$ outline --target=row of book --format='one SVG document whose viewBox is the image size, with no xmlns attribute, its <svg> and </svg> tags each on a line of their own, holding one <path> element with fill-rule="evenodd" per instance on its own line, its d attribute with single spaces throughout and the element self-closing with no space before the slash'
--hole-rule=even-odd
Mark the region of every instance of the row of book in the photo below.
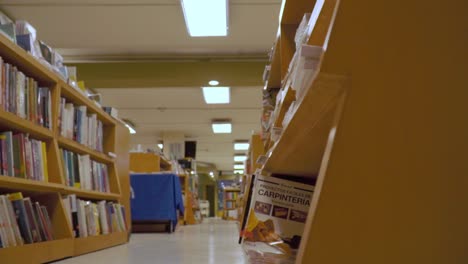
<svg viewBox="0 0 468 264">
<path fill-rule="evenodd" d="M 231 199 L 229 200 L 237 199 L 238 195 L 238 192 L 225 192 L 224 196 L 226 200 L 227 199 Z"/>
<path fill-rule="evenodd" d="M 15 177 L 48 182 L 48 167 L 47 158 L 46 143 L 42 141 L 30 138 L 27 134 L 20 133 L 14 134 L 12 131 L 0 132 L 0 160 L 1 164 L 0 169 L 0 175 Z"/>
<path fill-rule="evenodd" d="M 225 207 L 226 211 L 228 209 L 232 209 L 236 208 L 236 202 L 234 201 L 226 201 L 225 203 L 226 209 Z"/>
<path fill-rule="evenodd" d="M 23 198 L 22 192 L 0 195 L 0 248 L 4 248 L 18 246 L 45 241 L 49 241 L 54 239 L 53 230 L 47 207 L 36 202 L 33 202 L 30 197 Z"/>
<path fill-rule="evenodd" d="M 50 129 L 52 128 L 51 94 L 49 87 L 39 87 L 37 82 L 20 71 L 14 66 L 8 63 L 5 63 L 0 56 L 0 109 L 14 114 L 20 117 L 31 121 L 37 124 Z"/>
<path fill-rule="evenodd" d="M 90 236 L 103 235 L 116 232 L 122 232 L 126 231 L 125 209 L 121 204 L 107 201 L 92 202 L 79 199 L 74 194 L 63 197 L 63 200 L 69 223 L 73 227 L 74 237 L 86 237 Z"/>
<path fill-rule="evenodd" d="M 88 114 L 86 106 L 75 106 L 74 104 L 67 102 L 65 98 L 61 98 L 59 117 L 60 123 L 60 134 L 64 137 L 71 139 L 98 151 L 103 152 L 103 123 L 97 119 L 97 114 L 94 113 Z"/>
<path fill-rule="evenodd" d="M 60 149 L 61 153 L 64 179 L 67 186 L 79 188 L 87 190 L 93 190 L 103 192 L 110 192 L 109 179 L 109 174 L 107 165 L 91 160 L 89 155 L 81 155 L 65 149 Z"/>
</svg>

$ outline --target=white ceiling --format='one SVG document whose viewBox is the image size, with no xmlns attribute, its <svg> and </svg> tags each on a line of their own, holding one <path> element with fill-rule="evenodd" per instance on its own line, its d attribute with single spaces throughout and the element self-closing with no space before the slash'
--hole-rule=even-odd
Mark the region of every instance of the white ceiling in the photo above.
<svg viewBox="0 0 468 264">
<path fill-rule="evenodd" d="M 136 58 L 176 58 L 193 55 L 210 57 L 226 55 L 250 56 L 260 55 L 264 57 L 270 49 L 274 41 L 278 26 L 278 16 L 282 0 L 229 0 L 229 37 L 190 38 L 187 33 L 179 0 L 0 0 L 0 8 L 15 19 L 23 19 L 29 21 L 38 31 L 38 37 L 59 50 L 66 60 L 81 58 L 100 60 L 107 57 L 127 59 Z M 231 170 L 233 162 L 233 141 L 239 139 L 249 139 L 252 131 L 260 128 L 261 87 L 233 87 L 231 91 L 231 105 L 209 106 L 204 104 L 200 87 L 168 88 L 161 87 L 149 88 L 134 87 L 111 89 L 94 87 L 102 94 L 104 104 L 118 107 L 120 117 L 130 119 L 137 125 L 137 135 L 132 137 L 132 142 L 155 145 L 160 138 L 162 133 L 172 131 L 183 132 L 189 140 L 197 140 L 197 160 L 213 163 L 221 170 Z M 210 121 L 215 118 L 231 118 L 233 123 L 233 133 L 229 135 L 214 135 L 211 131 Z"/>
<path fill-rule="evenodd" d="M 119 116 L 129 119 L 136 124 L 137 135 L 132 137 L 132 144 L 142 144 L 142 148 L 153 147 L 161 139 L 164 132 L 183 132 L 187 140 L 197 140 L 197 160 L 213 163 L 221 170 L 232 170 L 234 150 L 233 145 L 234 140 L 248 140 L 253 131 L 259 131 L 260 127 L 259 123 L 261 111 L 260 105 L 262 94 L 258 87 L 233 87 L 231 91 L 231 103 L 227 105 L 214 106 L 205 104 L 200 88 L 165 88 L 97 89 L 102 95 L 104 105 L 112 105 L 119 109 Z M 233 126 L 233 134 L 212 134 L 211 123 L 212 118 L 231 118 Z"/>
<path fill-rule="evenodd" d="M 3 10 L 17 19 L 25 19 L 31 23 L 37 28 L 39 37 L 60 50 L 63 55 L 94 55 L 99 54 L 116 55 L 179 54 L 247 54 L 258 53 L 265 54 L 273 44 L 275 34 L 278 27 L 278 17 L 281 0 L 231 0 L 229 7 L 229 37 L 199 38 L 190 38 L 186 30 L 181 6 L 179 0 L 51 0 L 0 0 L 0 4 Z"/>
</svg>

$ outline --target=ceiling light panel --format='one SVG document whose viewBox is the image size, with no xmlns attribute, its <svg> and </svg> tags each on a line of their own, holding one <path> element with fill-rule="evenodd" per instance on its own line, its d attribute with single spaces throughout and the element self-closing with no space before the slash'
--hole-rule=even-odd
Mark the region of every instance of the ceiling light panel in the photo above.
<svg viewBox="0 0 468 264">
<path fill-rule="evenodd" d="M 202 87 L 203 95 L 204 99 L 207 104 L 229 104 L 230 102 L 230 87 L 223 87 L 219 86 L 221 87 Z"/>
<path fill-rule="evenodd" d="M 213 123 L 212 126 L 213 133 L 232 133 L 232 124 L 230 123 Z"/>
<path fill-rule="evenodd" d="M 248 158 L 244 155 L 235 155 L 234 157 L 234 161 L 237 162 L 242 162 L 246 160 Z"/>
<path fill-rule="evenodd" d="M 234 145 L 234 149 L 237 150 L 248 150 L 249 148 L 249 143 L 241 142 L 235 142 Z"/>
<path fill-rule="evenodd" d="M 188 32 L 191 37 L 204 37 L 227 36 L 228 30 L 228 13 L 227 6 L 228 8 L 227 0 L 181 0 L 181 3 Z"/>
</svg>

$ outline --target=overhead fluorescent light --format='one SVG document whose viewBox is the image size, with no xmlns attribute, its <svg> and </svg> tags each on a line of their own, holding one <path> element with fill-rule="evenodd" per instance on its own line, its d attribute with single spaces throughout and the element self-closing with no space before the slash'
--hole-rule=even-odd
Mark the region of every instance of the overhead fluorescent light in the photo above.
<svg viewBox="0 0 468 264">
<path fill-rule="evenodd" d="M 237 174 L 244 174 L 244 170 L 234 170 L 234 173 Z"/>
<path fill-rule="evenodd" d="M 181 3 L 188 32 L 191 37 L 204 37 L 227 36 L 228 22 L 227 0 L 181 0 Z"/>
<path fill-rule="evenodd" d="M 235 155 L 234 157 L 234 161 L 237 162 L 242 162 L 246 160 L 247 159 L 246 155 Z"/>
<path fill-rule="evenodd" d="M 230 121 L 213 121 L 212 124 L 212 129 L 214 133 L 232 133 L 232 125 Z"/>
<path fill-rule="evenodd" d="M 234 164 L 234 169 L 237 169 L 235 170 L 239 169 L 243 169 L 246 167 L 242 164 Z"/>
<path fill-rule="evenodd" d="M 234 149 L 237 150 L 247 150 L 249 149 L 249 145 L 250 145 L 248 141 L 237 141 L 235 142 L 234 143 Z"/>
<path fill-rule="evenodd" d="M 229 104 L 230 102 L 230 87 L 224 87 L 218 86 L 220 87 L 202 87 L 204 99 L 207 104 Z"/>
<path fill-rule="evenodd" d="M 129 130 L 130 134 L 136 134 L 136 130 L 128 124 L 126 122 L 125 125 Z"/>
</svg>

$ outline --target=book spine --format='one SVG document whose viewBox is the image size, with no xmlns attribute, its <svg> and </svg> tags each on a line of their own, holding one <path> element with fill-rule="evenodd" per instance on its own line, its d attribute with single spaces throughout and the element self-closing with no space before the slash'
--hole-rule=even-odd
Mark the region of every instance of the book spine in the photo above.
<svg viewBox="0 0 468 264">
<path fill-rule="evenodd" d="M 10 196 L 15 213 L 20 232 L 23 239 L 26 244 L 29 244 L 33 243 L 30 225 L 28 219 L 26 215 L 26 209 L 22 197 L 18 199 L 13 198 Z"/>
<path fill-rule="evenodd" d="M 42 216 L 42 211 L 38 202 L 35 202 L 34 205 L 34 213 L 38 223 L 39 231 L 41 238 L 42 241 L 48 241 L 48 236 L 46 232 L 46 228 L 43 215 Z"/>
<path fill-rule="evenodd" d="M 36 218 L 32 202 L 29 197 L 27 197 L 23 199 L 25 205 L 26 213 L 28 221 L 30 224 L 32 238 L 33 242 L 40 242 L 42 241 L 40 232 L 39 228 L 38 219 Z"/>
</svg>

